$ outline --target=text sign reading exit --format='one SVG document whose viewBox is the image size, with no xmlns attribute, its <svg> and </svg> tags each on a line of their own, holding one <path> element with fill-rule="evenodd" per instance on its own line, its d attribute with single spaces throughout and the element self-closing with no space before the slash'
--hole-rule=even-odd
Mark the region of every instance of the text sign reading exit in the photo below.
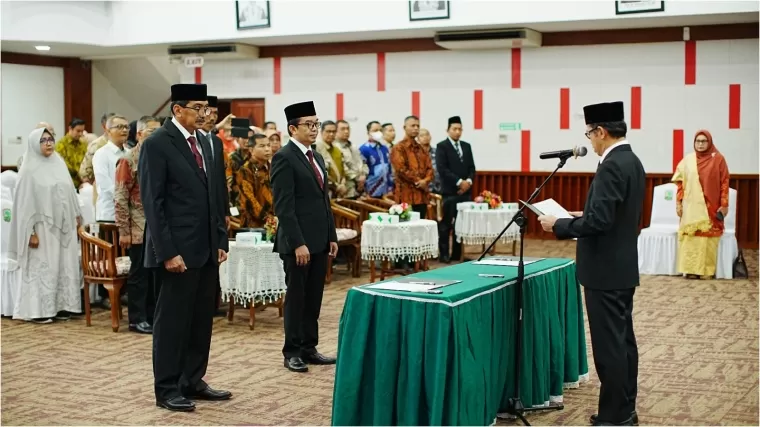
<svg viewBox="0 0 760 427">
<path fill-rule="evenodd" d="M 506 122 L 504 123 L 500 123 L 499 126 L 499 130 L 502 131 L 514 131 L 521 130 L 521 123 L 514 123 Z"/>
<path fill-rule="evenodd" d="M 203 66 L 204 65 L 204 61 L 203 57 L 197 56 L 194 56 L 190 57 L 185 57 L 184 59 L 184 63 L 185 67 L 190 68 L 198 68 Z"/>
</svg>

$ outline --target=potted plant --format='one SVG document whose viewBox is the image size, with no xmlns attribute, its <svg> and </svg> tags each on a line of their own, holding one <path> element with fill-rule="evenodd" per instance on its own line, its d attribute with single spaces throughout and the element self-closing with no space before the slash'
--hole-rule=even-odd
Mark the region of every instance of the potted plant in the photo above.
<svg viewBox="0 0 760 427">
<path fill-rule="evenodd" d="M 398 215 L 399 218 L 399 222 L 403 222 L 411 220 L 411 214 L 412 210 L 410 205 L 407 203 L 402 203 L 394 205 L 389 208 L 389 214 L 394 215 Z"/>
</svg>

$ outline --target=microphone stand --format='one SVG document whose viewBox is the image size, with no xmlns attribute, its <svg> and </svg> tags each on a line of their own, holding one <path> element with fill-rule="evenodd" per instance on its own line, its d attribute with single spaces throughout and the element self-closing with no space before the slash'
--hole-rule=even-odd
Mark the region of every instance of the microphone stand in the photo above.
<svg viewBox="0 0 760 427">
<path fill-rule="evenodd" d="M 517 349 L 514 365 L 514 396 L 509 398 L 506 411 L 507 417 L 497 416 L 501 418 L 519 418 L 525 426 L 531 426 L 523 414 L 527 412 L 550 410 L 564 410 L 564 405 L 525 408 L 521 398 L 521 378 L 522 347 L 523 309 L 522 290 L 524 279 L 524 240 L 526 229 L 526 218 L 523 212 L 526 205 L 522 205 L 509 222 L 477 260 L 481 261 L 513 223 L 517 224 L 519 228 L 520 242 L 518 269 L 516 281 L 515 303 L 517 316 L 517 329 L 516 333 Z M 531 204 L 546 184 L 566 162 L 572 155 L 560 155 L 560 160 L 554 171 L 535 189 L 526 202 Z"/>
</svg>

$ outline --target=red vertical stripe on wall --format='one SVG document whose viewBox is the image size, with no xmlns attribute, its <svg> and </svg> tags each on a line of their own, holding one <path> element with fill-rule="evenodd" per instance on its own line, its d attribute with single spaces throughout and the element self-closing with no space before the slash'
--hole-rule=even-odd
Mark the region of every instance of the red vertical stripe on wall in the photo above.
<svg viewBox="0 0 760 427">
<path fill-rule="evenodd" d="M 737 84 L 731 84 L 729 88 L 729 129 L 740 129 L 741 102 L 741 85 Z"/>
<path fill-rule="evenodd" d="M 531 135 L 530 130 L 521 130 L 521 172 L 530 172 L 530 157 Z"/>
<path fill-rule="evenodd" d="M 672 149 L 673 153 L 673 171 L 675 171 L 679 163 L 682 159 L 684 154 L 684 131 L 681 129 L 673 129 L 673 145 Z"/>
<path fill-rule="evenodd" d="M 631 125 L 631 129 L 641 129 L 641 87 L 631 87 L 631 117 L 630 121 Z"/>
<path fill-rule="evenodd" d="M 696 41 L 685 41 L 685 85 L 692 85 L 696 84 Z"/>
<path fill-rule="evenodd" d="M 561 88 L 560 95 L 560 129 L 569 129 L 570 127 L 570 88 Z"/>
<path fill-rule="evenodd" d="M 479 130 L 483 129 L 483 90 L 474 90 L 474 129 Z"/>
<path fill-rule="evenodd" d="M 379 52 L 381 53 L 377 53 L 377 92 L 384 92 L 386 88 L 386 56 L 384 52 Z"/>
<path fill-rule="evenodd" d="M 274 94 L 281 94 L 281 57 L 275 57 L 273 62 L 274 66 Z"/>
<path fill-rule="evenodd" d="M 513 48 L 511 52 L 511 87 L 517 89 L 521 87 L 521 48 Z"/>
<path fill-rule="evenodd" d="M 343 120 L 344 118 L 344 94 L 342 93 L 337 93 L 336 96 L 336 120 Z"/>
<path fill-rule="evenodd" d="M 417 116 L 419 119 L 420 115 L 420 92 L 418 91 L 413 91 L 412 94 L 412 115 Z"/>
<path fill-rule="evenodd" d="M 202 67 L 196 67 L 194 70 L 194 80 L 196 84 L 200 84 L 202 81 Z"/>
</svg>

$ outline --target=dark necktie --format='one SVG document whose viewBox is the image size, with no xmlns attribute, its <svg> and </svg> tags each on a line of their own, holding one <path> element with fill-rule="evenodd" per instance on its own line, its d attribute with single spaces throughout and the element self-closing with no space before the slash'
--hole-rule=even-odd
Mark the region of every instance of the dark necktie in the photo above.
<svg viewBox="0 0 760 427">
<path fill-rule="evenodd" d="M 215 158 L 214 148 L 214 144 L 211 133 L 208 133 L 206 136 L 208 143 L 209 143 L 212 160 L 216 159 Z"/>
<path fill-rule="evenodd" d="M 203 160 L 201 155 L 197 147 L 197 141 L 195 137 L 191 135 L 188 139 L 192 153 L 198 166 L 202 171 L 203 169 Z"/>
<path fill-rule="evenodd" d="M 320 188 L 323 188 L 323 184 L 324 186 L 322 175 L 320 171 L 316 165 L 314 161 L 313 151 L 309 149 L 306 153 L 307 156 L 315 174 L 317 178 L 319 185 Z"/>
<path fill-rule="evenodd" d="M 460 149 L 459 142 L 457 141 L 455 141 L 455 146 L 458 156 L 461 159 L 459 160 L 463 160 L 463 156 L 461 151 Z"/>
</svg>

